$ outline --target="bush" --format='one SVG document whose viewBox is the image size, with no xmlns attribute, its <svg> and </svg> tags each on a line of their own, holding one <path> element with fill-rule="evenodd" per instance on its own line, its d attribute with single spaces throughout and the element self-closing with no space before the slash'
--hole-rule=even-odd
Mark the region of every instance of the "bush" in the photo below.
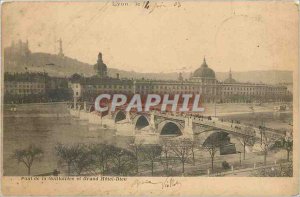
<svg viewBox="0 0 300 197">
<path fill-rule="evenodd" d="M 222 167 L 225 171 L 226 170 L 230 169 L 230 166 L 228 162 L 227 161 L 223 161 L 222 163 Z"/>
</svg>

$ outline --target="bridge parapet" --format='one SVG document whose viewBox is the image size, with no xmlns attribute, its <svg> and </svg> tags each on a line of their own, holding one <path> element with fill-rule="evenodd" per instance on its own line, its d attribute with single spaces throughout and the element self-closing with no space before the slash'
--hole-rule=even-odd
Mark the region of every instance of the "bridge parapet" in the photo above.
<svg viewBox="0 0 300 197">
<path fill-rule="evenodd" d="M 196 119 L 189 116 L 194 125 L 204 125 L 210 128 L 208 129 L 210 130 L 214 129 L 219 130 L 223 130 L 229 133 L 236 135 L 242 136 L 247 135 L 243 130 L 250 126 L 246 125 L 240 124 L 234 124 L 227 122 L 220 121 L 217 119 L 212 120 L 200 119 Z M 186 117 L 179 116 L 175 115 L 165 114 L 155 114 L 155 116 L 161 117 L 165 119 L 165 120 L 180 121 L 187 121 Z M 265 132 L 268 132 L 270 135 L 275 140 L 281 137 L 284 137 L 284 134 L 280 133 L 276 133 L 276 130 L 272 130 L 268 131 L 267 128 Z M 255 131 L 256 135 L 256 138 L 260 138 L 260 129 L 256 127 L 250 127 Z"/>
</svg>

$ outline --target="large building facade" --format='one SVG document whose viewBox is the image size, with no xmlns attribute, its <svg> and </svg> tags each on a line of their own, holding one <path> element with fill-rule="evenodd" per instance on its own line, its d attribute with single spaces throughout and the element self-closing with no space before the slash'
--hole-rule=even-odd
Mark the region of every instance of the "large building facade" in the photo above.
<svg viewBox="0 0 300 197">
<path fill-rule="evenodd" d="M 234 79 L 230 70 L 228 78 L 223 81 L 218 81 L 214 71 L 209 67 L 204 57 L 202 65 L 192 73 L 190 78 L 184 80 L 180 73 L 177 80 L 154 80 L 138 79 L 134 80 L 124 79 L 120 79 L 118 74 L 116 78 L 107 77 L 107 67 L 102 60 L 102 54 L 99 53 L 97 64 L 94 66 L 97 76 L 86 78 L 76 74 L 72 75 L 71 82 L 75 100 L 92 101 L 100 94 L 105 93 L 144 94 L 179 94 L 183 93 L 196 94 L 200 94 L 203 102 L 217 102 L 221 103 L 228 102 L 262 102 L 285 101 L 291 101 L 292 95 L 290 91 L 288 91 L 286 86 L 282 85 L 274 85 L 259 83 L 244 83 L 238 82 Z"/>
</svg>

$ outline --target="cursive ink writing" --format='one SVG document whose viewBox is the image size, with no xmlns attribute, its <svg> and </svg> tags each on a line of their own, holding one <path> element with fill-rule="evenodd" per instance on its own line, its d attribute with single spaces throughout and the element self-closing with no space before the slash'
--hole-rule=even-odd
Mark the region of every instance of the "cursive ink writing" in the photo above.
<svg viewBox="0 0 300 197">
<path fill-rule="evenodd" d="M 169 177 L 167 178 L 163 181 L 159 181 L 157 182 L 149 180 L 141 180 L 143 181 L 136 179 L 131 186 L 133 187 L 137 187 L 138 188 L 140 186 L 145 184 L 160 185 L 162 189 L 169 188 L 177 186 L 181 186 L 181 183 L 173 178 L 169 178 Z"/>
</svg>

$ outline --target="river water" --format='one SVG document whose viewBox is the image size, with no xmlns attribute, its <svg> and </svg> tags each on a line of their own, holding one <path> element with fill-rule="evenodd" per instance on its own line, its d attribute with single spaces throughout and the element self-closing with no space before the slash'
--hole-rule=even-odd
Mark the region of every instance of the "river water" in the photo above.
<svg viewBox="0 0 300 197">
<path fill-rule="evenodd" d="M 7 108 L 4 107 L 3 129 L 3 162 L 4 176 L 17 176 L 26 175 L 27 171 L 23 164 L 19 164 L 11 157 L 16 149 L 22 149 L 28 147 L 31 143 L 42 148 L 44 152 L 44 156 L 41 161 L 36 161 L 33 165 L 31 172 L 34 175 L 50 172 L 57 168 L 58 164 L 54 149 L 55 145 L 59 143 L 67 144 L 80 143 L 92 144 L 93 143 L 102 143 L 113 144 L 122 147 L 127 147 L 134 142 L 134 137 L 116 136 L 115 131 L 107 129 L 102 129 L 96 126 L 90 127 L 86 121 L 80 121 L 69 116 L 68 110 L 66 104 L 50 104 L 46 105 L 28 105 L 18 106 L 16 112 L 12 112 Z M 230 121 L 232 119 L 247 123 L 253 123 L 257 124 L 261 121 L 261 117 L 263 117 L 265 124 L 269 126 L 276 125 L 286 125 L 291 120 L 292 114 L 290 113 L 284 113 L 280 115 L 272 113 L 254 113 L 248 114 L 223 116 L 224 120 Z"/>
</svg>

